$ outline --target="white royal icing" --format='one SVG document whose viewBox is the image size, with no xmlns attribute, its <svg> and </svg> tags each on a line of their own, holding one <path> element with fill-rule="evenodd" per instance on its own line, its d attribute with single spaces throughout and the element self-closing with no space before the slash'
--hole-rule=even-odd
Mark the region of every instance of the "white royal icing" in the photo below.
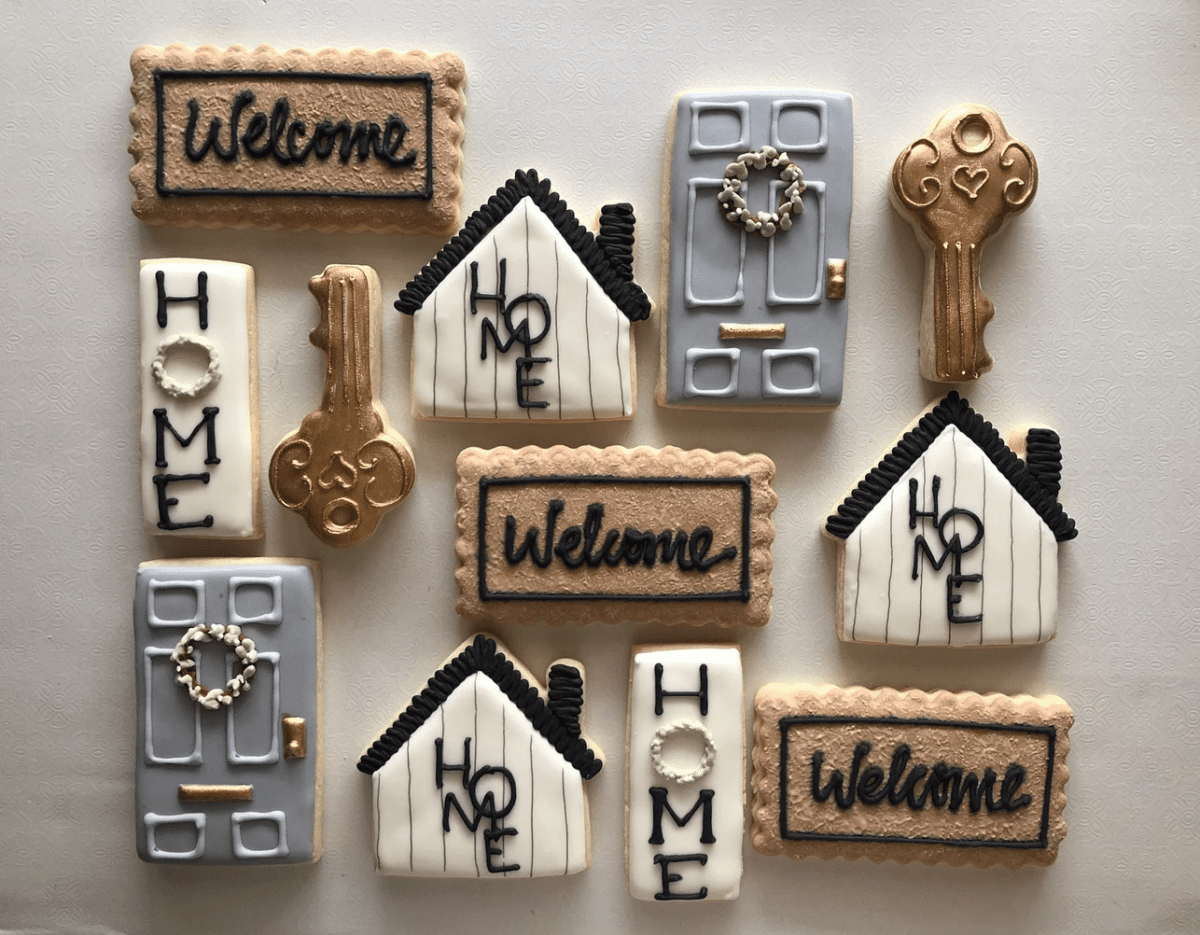
<svg viewBox="0 0 1200 935">
<path fill-rule="evenodd" d="M 742 870 L 744 784 L 743 677 L 739 650 L 735 646 L 684 646 L 634 649 L 630 697 L 627 804 L 627 867 L 631 896 L 644 900 L 733 900 L 739 896 Z M 655 788 L 667 790 L 659 829 L 655 821 L 657 808 Z M 699 742 L 672 750 L 669 744 L 688 735 Z M 701 665 L 705 668 L 706 714 L 701 711 Z M 710 811 L 712 840 L 704 842 L 705 810 Z M 656 714 L 657 686 L 663 690 L 661 714 Z M 668 883 L 664 892 L 664 875 L 681 877 Z M 685 821 L 681 828 L 666 809 Z M 661 831 L 661 843 L 652 843 L 657 829 Z M 656 665 L 662 665 L 662 675 L 656 678 Z M 663 860 L 687 855 L 686 860 Z"/>
<path fill-rule="evenodd" d="M 587 806 L 580 772 L 559 754 L 487 675 L 477 672 L 467 677 L 372 777 L 378 871 L 389 875 L 499 878 L 567 875 L 586 870 L 588 849 Z M 469 819 L 476 817 L 468 786 L 474 779 L 476 799 L 485 813 L 509 811 L 494 822 L 482 815 L 474 833 L 451 803 L 448 833 L 443 826 L 443 809 L 451 795 Z M 444 766 L 462 766 L 464 759 L 464 741 L 470 740 L 470 777 L 461 770 L 443 769 L 441 789 L 437 787 L 436 740 L 441 740 Z M 490 856 L 493 868 L 518 865 L 517 871 L 488 871 L 488 846 L 500 851 Z M 516 830 L 489 842 L 484 832 Z M 494 793 L 494 807 L 484 803 L 488 792 Z M 507 769 L 512 781 L 499 772 L 486 770 Z"/>
<path fill-rule="evenodd" d="M 420 417 L 488 419 L 595 420 L 630 418 L 634 407 L 629 319 L 611 300 L 543 212 L 526 196 L 448 273 L 414 315 L 412 359 L 414 411 Z M 532 356 L 551 358 L 520 372 L 544 383 L 524 389 L 528 401 L 547 401 L 546 408 L 522 408 L 517 399 L 517 358 L 525 356 L 525 347 L 516 339 L 506 353 L 499 353 L 493 339 L 487 338 L 487 359 L 481 359 L 482 318 L 489 318 L 503 342 L 511 336 L 496 301 L 476 298 L 477 314 L 471 314 L 471 263 L 478 263 L 477 293 L 498 294 L 500 259 L 506 260 L 505 295 L 508 303 L 530 292 L 542 296 L 551 312 L 549 331 L 531 347 Z M 530 336 L 538 336 L 545 327 L 544 313 L 536 301 L 519 303 L 510 313 L 515 330 L 528 318 Z"/>
<path fill-rule="evenodd" d="M 1054 637 L 1057 606 L 1057 543 L 1053 532 L 975 443 L 953 424 L 947 426 L 844 542 L 842 640 L 911 645 L 982 645 L 1038 643 Z M 982 581 L 964 581 L 952 590 L 960 599 L 952 609 L 957 618 L 982 617 L 978 622 L 951 622 L 947 605 L 947 578 L 954 573 L 955 557 L 951 551 L 940 570 L 933 567 L 957 531 L 962 547 L 960 575 L 982 575 Z M 968 511 L 981 522 L 985 532 L 974 547 L 966 549 L 978 534 L 976 519 L 961 513 L 946 519 L 941 536 L 932 517 L 918 517 L 916 529 L 910 528 L 910 479 L 917 479 L 916 510 L 933 511 L 933 477 L 940 478 L 938 505 L 939 519 L 952 509 Z M 923 535 L 933 560 L 916 543 Z M 918 579 L 912 579 L 915 553 Z"/>
<path fill-rule="evenodd" d="M 143 260 L 140 275 L 141 380 L 141 483 L 145 526 L 150 533 L 185 537 L 252 538 L 261 535 L 258 481 L 258 444 L 254 426 L 256 410 L 256 364 L 253 353 L 254 287 L 252 267 L 232 262 L 186 259 Z M 171 376 L 170 358 L 190 344 L 209 353 L 208 372 L 182 381 Z M 198 273 L 207 273 L 207 327 L 201 328 L 198 301 L 166 301 L 166 326 L 158 322 L 159 291 L 155 275 L 163 271 L 163 290 L 168 297 L 198 296 Z M 172 429 L 186 440 L 198 428 L 187 447 L 181 446 L 168 428 L 164 428 L 163 452 L 166 466 L 156 465 L 158 424 L 153 411 L 164 408 Z M 162 496 L 154 476 L 206 474 L 209 478 L 167 482 Z M 163 500 L 179 501 L 166 506 L 167 525 L 195 523 L 212 516 L 211 526 L 162 527 Z M 208 431 L 214 432 L 217 463 L 209 463 Z M 207 424 L 204 410 L 210 406 L 220 410 Z"/>
</svg>

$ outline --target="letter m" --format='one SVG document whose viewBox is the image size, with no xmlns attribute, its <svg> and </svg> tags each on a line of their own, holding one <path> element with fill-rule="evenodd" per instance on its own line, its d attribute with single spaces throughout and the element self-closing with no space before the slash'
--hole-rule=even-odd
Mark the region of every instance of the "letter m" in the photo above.
<svg viewBox="0 0 1200 935">
<path fill-rule="evenodd" d="M 677 827 L 683 828 L 692 818 L 698 810 L 702 810 L 702 830 L 700 842 L 706 844 L 715 843 L 716 839 L 712 829 L 712 801 L 716 791 L 712 789 L 700 789 L 697 801 L 686 815 L 681 817 L 674 811 L 667 799 L 668 791 L 665 787 L 651 787 L 649 791 L 653 802 L 652 834 L 648 843 L 661 846 L 664 842 L 662 827 L 664 811 L 673 820 Z"/>
<path fill-rule="evenodd" d="M 165 453 L 165 437 L 168 430 L 182 448 L 187 448 L 203 427 L 206 431 L 206 465 L 220 464 L 220 459 L 217 455 L 215 432 L 215 419 L 219 411 L 219 407 L 205 407 L 202 411 L 202 418 L 185 438 L 177 431 L 170 421 L 165 408 L 157 408 L 153 410 L 156 424 L 156 467 L 165 468 L 168 464 Z"/>
</svg>

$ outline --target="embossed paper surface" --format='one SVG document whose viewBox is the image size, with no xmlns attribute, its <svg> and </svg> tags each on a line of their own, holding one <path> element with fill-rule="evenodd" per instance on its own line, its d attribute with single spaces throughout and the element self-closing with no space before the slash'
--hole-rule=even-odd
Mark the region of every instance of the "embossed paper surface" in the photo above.
<svg viewBox="0 0 1200 935">
<path fill-rule="evenodd" d="M 826 933 L 897 931 L 932 935 L 1194 933 L 1200 928 L 1194 869 L 1200 861 L 1200 592 L 1196 579 L 1200 345 L 1200 194 L 1197 189 L 1200 7 L 1186 0 L 1100 3 L 1063 8 L 1036 2 L 802 3 L 550 3 L 235 2 L 81 2 L 59 5 L 0 4 L 2 253 L 5 272 L 0 456 L 0 622 L 0 929 L 103 927 L 128 933 L 469 931 L 694 934 L 711 932 Z M 140 45 L 425 49 L 458 53 L 467 71 L 462 204 L 471 211 L 519 168 L 537 167 L 572 206 L 628 200 L 638 214 L 635 277 L 660 302 L 662 192 L 668 113 L 680 92 L 797 85 L 852 94 L 855 142 L 844 396 L 830 415 L 690 414 L 654 404 L 658 326 L 637 330 L 639 405 L 631 423 L 577 426 L 428 424 L 410 418 L 410 323 L 385 310 L 381 399 L 421 465 L 415 488 L 363 546 L 345 553 L 320 545 L 298 517 L 264 495 L 264 541 L 224 546 L 219 555 L 316 557 L 322 565 L 325 641 L 324 856 L 312 867 L 229 871 L 142 865 L 134 850 L 132 581 L 139 561 L 198 554 L 140 531 L 136 279 L 140 258 L 194 256 L 252 264 L 256 274 L 263 456 L 312 409 L 325 361 L 307 340 L 316 312 L 306 281 L 330 263 L 369 265 L 379 272 L 385 305 L 444 244 L 443 238 L 145 226 L 130 212 L 129 56 Z M 590 785 L 593 867 L 576 876 L 502 886 L 379 878 L 372 870 L 369 792 L 353 761 L 470 629 L 454 615 L 455 457 L 465 447 L 675 445 L 768 454 L 777 464 L 772 619 L 762 630 L 650 626 L 492 627 L 534 672 L 567 655 L 587 665 L 587 729 L 615 762 Z M 747 847 L 740 900 L 679 911 L 627 898 L 621 752 L 633 644 L 729 639 L 740 643 L 748 698 L 769 680 L 1061 695 L 1074 709 L 1065 836 L 1053 867 L 1015 870 L 767 858 Z M 894 158 L 944 110 L 965 100 L 990 106 L 1038 158 L 1037 200 L 986 246 L 980 285 L 999 311 L 985 335 L 995 366 L 969 387 L 970 403 L 996 425 L 1053 424 L 1063 439 L 1062 503 L 1082 531 L 1061 553 L 1058 637 L 1047 645 L 964 652 L 838 644 L 834 620 L 836 549 L 818 533 L 825 516 L 913 417 L 946 389 L 920 379 L 916 349 L 923 284 L 922 249 L 886 197 Z"/>
</svg>

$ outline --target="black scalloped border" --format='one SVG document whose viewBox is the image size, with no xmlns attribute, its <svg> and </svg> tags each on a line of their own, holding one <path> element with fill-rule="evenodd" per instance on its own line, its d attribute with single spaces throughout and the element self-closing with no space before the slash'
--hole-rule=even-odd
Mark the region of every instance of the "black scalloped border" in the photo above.
<svg viewBox="0 0 1200 935">
<path fill-rule="evenodd" d="M 435 673 L 421 692 L 359 760 L 357 767 L 363 774 L 372 775 L 386 763 L 412 735 L 470 675 L 478 672 L 488 676 L 530 721 L 533 726 L 569 764 L 580 772 L 584 779 L 590 779 L 601 771 L 603 764 L 577 733 L 565 725 L 552 713 L 536 688 L 530 685 L 506 656 L 498 650 L 494 640 L 479 633 L 472 643 Z"/>
<path fill-rule="evenodd" d="M 603 290 L 632 323 L 647 319 L 650 313 L 650 301 L 639 285 L 621 275 L 622 271 L 605 252 L 593 234 L 581 224 L 559 195 L 552 191 L 550 179 L 540 179 L 535 169 L 517 172 L 491 198 L 467 219 L 462 229 L 399 293 L 395 308 L 406 315 L 415 313 L 443 280 L 523 198 L 529 197 L 548 218 Z M 628 218 L 632 230 L 633 214 L 630 208 Z"/>
<path fill-rule="evenodd" d="M 1060 542 L 1075 538 L 1078 533 L 1075 524 L 1055 498 L 1007 445 L 994 427 L 971 408 L 966 400 L 953 390 L 919 420 L 916 426 L 905 434 L 892 450 L 863 479 L 826 522 L 826 532 L 838 538 L 846 539 L 926 450 L 947 426 L 953 424 L 978 446 L 1019 494 L 1027 501 Z M 1049 444 L 1057 444 L 1057 434 L 1052 443 L 1043 435 L 1039 437 L 1039 446 L 1044 449 Z"/>
</svg>

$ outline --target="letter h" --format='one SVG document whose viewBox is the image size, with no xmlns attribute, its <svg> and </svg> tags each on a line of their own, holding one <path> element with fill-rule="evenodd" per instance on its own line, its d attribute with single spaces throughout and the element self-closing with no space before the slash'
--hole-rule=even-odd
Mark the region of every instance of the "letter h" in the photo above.
<svg viewBox="0 0 1200 935">
<path fill-rule="evenodd" d="M 173 296 L 167 295 L 165 287 L 165 271 L 159 270 L 155 275 L 157 290 L 157 323 L 160 328 L 165 328 L 168 322 L 167 307 L 169 303 L 178 302 L 194 302 L 198 303 L 199 321 L 200 330 L 206 330 L 208 325 L 208 307 L 209 299 L 207 291 L 208 274 L 204 271 L 200 271 L 197 275 L 197 294 L 190 296 Z"/>
<path fill-rule="evenodd" d="M 698 697 L 701 716 L 708 716 L 708 687 L 707 664 L 699 664 L 699 689 L 695 691 L 672 691 L 664 690 L 662 686 L 662 679 L 664 668 L 663 663 L 656 663 L 654 670 L 655 684 L 655 714 L 659 716 L 663 715 L 663 701 L 665 697 Z"/>
</svg>

